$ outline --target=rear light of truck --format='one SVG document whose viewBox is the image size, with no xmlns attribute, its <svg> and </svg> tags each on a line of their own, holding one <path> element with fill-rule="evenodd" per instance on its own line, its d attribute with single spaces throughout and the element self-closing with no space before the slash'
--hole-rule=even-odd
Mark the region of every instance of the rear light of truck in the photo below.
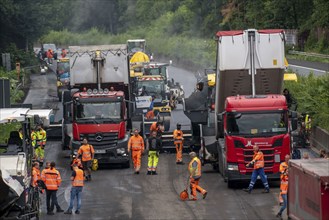
<svg viewBox="0 0 329 220">
<path fill-rule="evenodd" d="M 119 131 L 118 135 L 118 139 L 123 139 L 125 137 L 126 131 L 126 127 L 125 122 L 120 122 Z"/>
</svg>

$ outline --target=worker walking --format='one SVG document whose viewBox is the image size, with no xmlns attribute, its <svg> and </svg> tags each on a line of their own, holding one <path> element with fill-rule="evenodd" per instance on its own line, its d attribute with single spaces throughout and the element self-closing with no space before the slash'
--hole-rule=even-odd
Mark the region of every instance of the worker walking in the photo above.
<svg viewBox="0 0 329 220">
<path fill-rule="evenodd" d="M 156 169 L 157 169 L 158 162 L 159 158 L 159 154 L 162 148 L 162 141 L 157 136 L 157 132 L 155 131 L 154 130 L 151 134 L 150 138 L 148 138 L 146 145 L 148 147 L 146 147 L 148 151 L 148 162 L 147 175 L 157 175 Z"/>
<path fill-rule="evenodd" d="M 197 196 L 196 193 L 197 191 L 201 193 L 203 195 L 203 199 L 205 199 L 207 195 L 207 191 L 200 186 L 199 185 L 199 181 L 201 178 L 201 162 L 199 158 L 197 156 L 195 152 L 191 152 L 189 155 L 191 159 L 190 164 L 189 162 L 188 168 L 190 177 L 190 187 L 192 196 L 192 200 L 197 200 Z"/>
<path fill-rule="evenodd" d="M 71 176 L 72 186 L 70 194 L 70 202 L 68 210 L 63 213 L 66 214 L 72 214 L 73 204 L 76 197 L 77 199 L 77 207 L 75 213 L 76 214 L 80 214 L 81 202 L 81 197 L 82 191 L 84 184 L 84 177 L 83 170 L 79 169 L 77 164 L 73 164 L 73 171 Z"/>
<path fill-rule="evenodd" d="M 41 174 L 41 178 L 44 182 L 46 186 L 46 193 L 47 215 L 54 215 L 54 206 L 56 206 L 57 212 L 62 212 L 65 210 L 62 210 L 58 203 L 57 198 L 57 191 L 61 183 L 61 177 L 59 171 L 55 169 L 55 162 L 51 162 L 50 164 L 50 168 L 44 169 Z"/>
<path fill-rule="evenodd" d="M 267 179 L 265 175 L 264 168 L 264 156 L 262 152 L 260 151 L 258 146 L 256 145 L 253 146 L 254 153 L 252 161 L 245 166 L 250 167 L 248 166 L 253 165 L 254 169 L 252 173 L 251 180 L 248 188 L 244 189 L 242 189 L 246 192 L 251 193 L 258 176 L 260 176 L 261 179 L 265 188 L 264 193 L 269 193 L 270 190 L 269 187 Z"/>
<path fill-rule="evenodd" d="M 176 149 L 176 164 L 183 164 L 182 157 L 183 143 L 184 139 L 183 136 L 183 132 L 181 130 L 181 124 L 177 123 L 176 128 L 173 133 L 174 142 Z"/>
<path fill-rule="evenodd" d="M 288 155 L 286 155 L 285 160 L 285 162 L 281 163 L 280 166 L 280 173 L 281 173 L 280 177 L 281 181 L 280 186 L 280 196 L 279 194 L 280 205 L 282 205 L 282 206 L 276 216 L 277 217 L 281 219 L 282 219 L 282 214 L 285 209 L 286 209 L 287 205 L 287 201 L 288 185 L 288 167 L 287 165 L 290 158 L 290 156 Z"/>
<path fill-rule="evenodd" d="M 144 151 L 144 142 L 143 138 L 139 135 L 138 129 L 135 129 L 134 131 L 134 135 L 130 137 L 128 144 L 128 154 L 131 150 L 132 152 L 132 156 L 135 172 L 135 174 L 139 174 L 140 169 L 141 165 L 141 156 Z"/>
<path fill-rule="evenodd" d="M 91 171 L 92 161 L 94 158 L 94 154 L 95 152 L 93 146 L 89 144 L 86 138 L 83 138 L 82 144 L 78 151 L 78 158 L 79 158 L 81 154 L 82 158 L 82 164 L 85 174 L 86 180 L 89 181 L 91 180 Z"/>
</svg>

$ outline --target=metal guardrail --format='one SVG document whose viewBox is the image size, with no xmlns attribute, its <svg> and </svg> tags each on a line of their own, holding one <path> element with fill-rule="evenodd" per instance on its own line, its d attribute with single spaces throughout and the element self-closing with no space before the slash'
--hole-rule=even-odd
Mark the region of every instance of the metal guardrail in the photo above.
<svg viewBox="0 0 329 220">
<path fill-rule="evenodd" d="M 298 51 L 290 50 L 287 52 L 290 54 L 299 55 L 308 56 L 322 58 L 329 59 L 329 55 L 324 54 L 312 53 Z"/>
<path fill-rule="evenodd" d="M 312 128 L 312 132 L 310 138 L 311 145 L 315 147 L 319 150 L 323 149 L 327 151 L 328 153 L 329 149 L 329 132 L 317 126 L 316 126 Z"/>
</svg>

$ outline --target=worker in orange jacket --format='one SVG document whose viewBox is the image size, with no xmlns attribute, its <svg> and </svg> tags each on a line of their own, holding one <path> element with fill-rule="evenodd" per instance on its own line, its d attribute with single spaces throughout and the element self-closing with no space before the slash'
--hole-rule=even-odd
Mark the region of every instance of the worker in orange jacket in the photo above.
<svg viewBox="0 0 329 220">
<path fill-rule="evenodd" d="M 34 162 L 32 165 L 32 179 L 31 183 L 32 187 L 37 187 L 38 184 L 37 183 L 38 180 L 41 180 L 40 167 L 39 163 L 38 162 Z"/>
<path fill-rule="evenodd" d="M 157 132 L 157 137 L 161 138 L 162 136 L 163 131 L 164 133 L 164 129 L 163 122 L 159 122 L 161 121 L 157 122 L 153 122 L 150 127 L 150 135 L 153 131 Z"/>
<path fill-rule="evenodd" d="M 174 142 L 176 149 L 176 164 L 183 164 L 182 157 L 183 143 L 184 139 L 183 136 L 183 132 L 181 130 L 181 124 L 177 123 L 176 128 L 173 133 Z"/>
<path fill-rule="evenodd" d="M 87 182 L 91 180 L 91 172 L 92 160 L 93 162 L 95 152 L 93 146 L 89 144 L 86 138 L 83 138 L 82 144 L 80 147 L 78 151 L 78 157 L 77 155 L 78 159 L 81 154 L 82 158 L 82 164 L 85 174 Z"/>
<path fill-rule="evenodd" d="M 50 164 L 50 168 L 46 169 L 43 170 L 41 174 L 41 178 L 44 182 L 46 186 L 47 214 L 48 215 L 54 215 L 54 206 L 56 206 L 57 212 L 62 212 L 65 210 L 62 210 L 58 203 L 57 198 L 57 191 L 61 183 L 61 177 L 59 172 L 55 167 L 55 162 L 51 162 Z M 50 202 L 51 199 L 51 204 Z"/>
<path fill-rule="evenodd" d="M 152 109 L 148 111 L 145 116 L 147 120 L 148 119 L 154 119 L 155 117 L 155 115 L 153 109 Z"/>
<path fill-rule="evenodd" d="M 197 156 L 195 152 L 191 152 L 189 155 L 191 158 L 191 160 L 188 166 L 188 169 L 190 177 L 190 187 L 192 196 L 192 200 L 197 200 L 197 196 L 196 193 L 197 191 L 201 193 L 203 195 L 203 199 L 205 199 L 207 195 L 207 191 L 200 186 L 199 185 L 199 181 L 201 177 L 201 162 L 199 158 Z"/>
<path fill-rule="evenodd" d="M 289 161 L 290 159 L 290 155 L 286 155 L 285 157 L 285 161 L 281 163 L 279 168 L 280 174 L 280 179 L 282 180 L 285 176 L 288 170 Z M 279 200 L 281 206 L 284 202 L 283 197 L 282 199 L 282 194 L 280 191 Z"/>
<path fill-rule="evenodd" d="M 70 202 L 68 210 L 63 213 L 66 214 L 72 214 L 73 205 L 75 197 L 77 198 L 77 207 L 75 213 L 76 214 L 80 214 L 81 202 L 81 197 L 82 191 L 84 184 L 84 175 L 83 170 L 79 169 L 78 165 L 77 164 L 73 164 L 73 171 L 71 176 L 72 186 L 70 194 Z"/>
<path fill-rule="evenodd" d="M 287 205 L 287 201 L 288 185 L 288 169 L 287 169 L 282 173 L 281 174 L 281 178 L 280 176 L 281 181 L 280 186 L 280 193 L 279 197 L 280 203 L 282 200 L 282 206 L 276 216 L 277 217 L 281 219 L 282 219 L 282 212 L 286 209 Z M 283 163 L 285 163 L 284 161 Z"/>
<path fill-rule="evenodd" d="M 61 55 L 62 58 L 65 58 L 67 54 L 67 52 L 65 48 L 62 48 Z"/>
<path fill-rule="evenodd" d="M 144 141 L 143 139 L 139 134 L 138 128 L 134 130 L 134 135 L 130 137 L 128 144 L 128 154 L 131 150 L 132 152 L 132 156 L 135 172 L 135 174 L 139 174 L 140 169 L 141 165 L 141 156 L 144 151 L 145 147 L 144 146 Z"/>
<path fill-rule="evenodd" d="M 251 193 L 251 192 L 256 181 L 258 176 L 260 176 L 261 179 L 265 188 L 264 193 L 269 193 L 269 185 L 267 179 L 265 175 L 264 168 L 264 156 L 262 152 L 260 151 L 258 146 L 256 145 L 253 146 L 254 153 L 252 161 L 245 166 L 248 167 L 251 165 L 253 165 L 254 169 L 252 173 L 251 180 L 248 188 L 244 189 L 242 189 L 246 192 Z"/>
</svg>

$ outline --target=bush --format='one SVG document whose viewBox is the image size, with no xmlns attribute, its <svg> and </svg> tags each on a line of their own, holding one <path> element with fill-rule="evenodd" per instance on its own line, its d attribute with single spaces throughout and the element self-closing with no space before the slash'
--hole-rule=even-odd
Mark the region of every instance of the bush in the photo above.
<svg viewBox="0 0 329 220">
<path fill-rule="evenodd" d="M 10 79 L 10 102 L 12 103 L 16 103 L 20 101 L 24 96 L 24 90 L 23 92 L 22 87 L 20 84 L 19 80 L 17 79 L 17 75 L 16 71 L 11 71 L 7 72 L 0 68 L 0 78 Z M 24 75 L 23 76 L 24 78 Z"/>
</svg>

